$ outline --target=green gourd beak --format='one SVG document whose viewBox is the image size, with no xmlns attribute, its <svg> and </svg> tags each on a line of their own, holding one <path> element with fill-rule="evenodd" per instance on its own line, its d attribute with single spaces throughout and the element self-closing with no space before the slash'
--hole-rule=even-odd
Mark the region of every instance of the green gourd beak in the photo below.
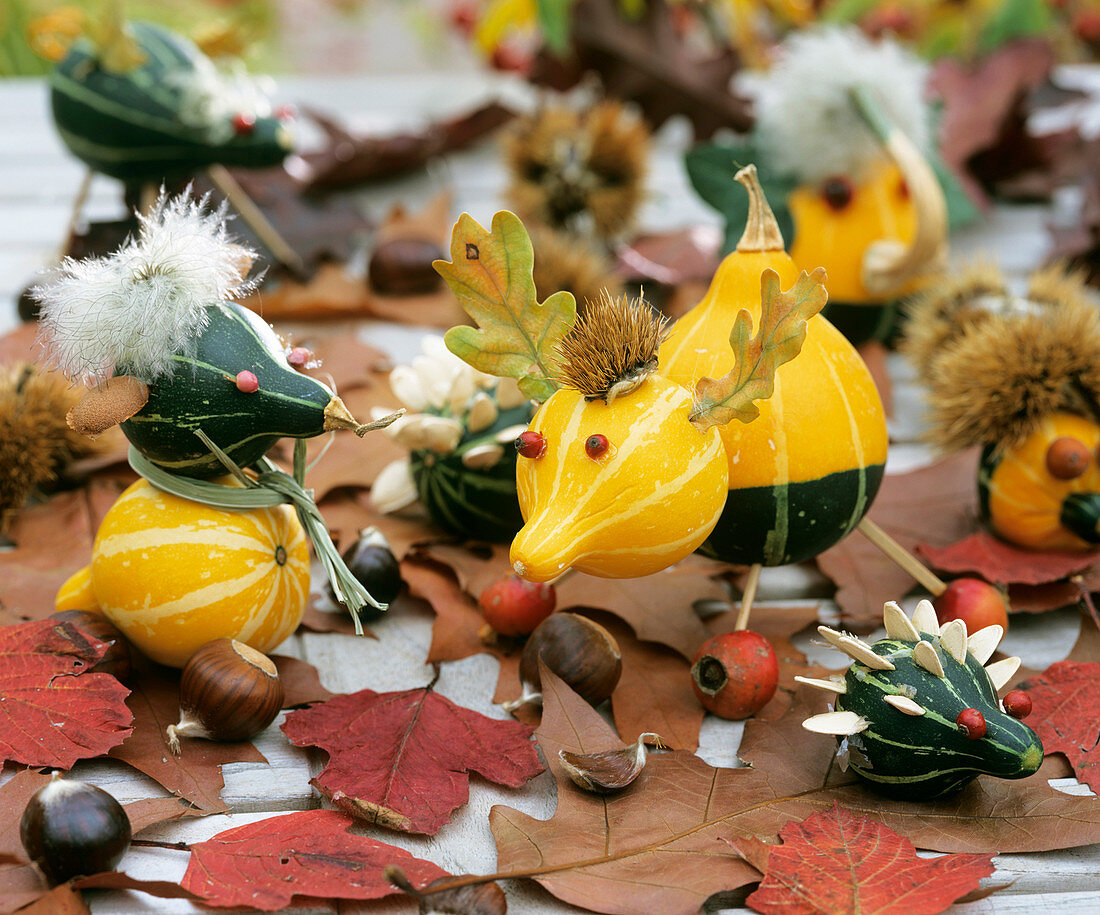
<svg viewBox="0 0 1100 915">
<path fill-rule="evenodd" d="M 1062 525 L 1074 534 L 1089 543 L 1100 543 L 1100 493 L 1092 492 L 1072 493 L 1063 500 L 1059 519 Z"/>
</svg>

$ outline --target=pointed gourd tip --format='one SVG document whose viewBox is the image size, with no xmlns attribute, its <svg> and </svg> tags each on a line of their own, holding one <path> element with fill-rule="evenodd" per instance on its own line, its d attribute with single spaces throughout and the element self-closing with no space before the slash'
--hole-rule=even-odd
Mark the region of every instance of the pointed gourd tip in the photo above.
<svg viewBox="0 0 1100 915">
<path fill-rule="evenodd" d="M 737 252 L 745 253 L 754 252 L 780 252 L 784 250 L 784 241 L 776 219 L 763 191 L 755 165 L 750 163 L 739 170 L 735 175 L 735 179 L 745 187 L 749 195 L 749 207 L 745 230 L 736 248 Z"/>
</svg>

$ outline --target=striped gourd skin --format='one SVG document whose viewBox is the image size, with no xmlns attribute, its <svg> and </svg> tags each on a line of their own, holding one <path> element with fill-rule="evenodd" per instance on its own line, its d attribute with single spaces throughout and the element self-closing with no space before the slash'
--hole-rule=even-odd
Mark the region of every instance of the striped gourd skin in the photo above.
<svg viewBox="0 0 1100 915">
<path fill-rule="evenodd" d="M 410 469 L 417 486 L 419 499 L 435 523 L 450 534 L 468 539 L 501 542 L 508 542 L 524 524 L 516 491 L 516 452 L 512 442 L 503 442 L 504 456 L 490 468 L 469 468 L 462 461 L 463 452 L 480 445 L 494 443 L 496 434 L 507 428 L 527 424 L 531 417 L 531 408 L 525 405 L 503 410 L 492 425 L 475 433 L 465 430 L 456 450 L 444 456 L 426 449 L 410 453 Z"/>
<path fill-rule="evenodd" d="M 825 319 L 817 315 L 808 322 L 806 339 L 797 358 L 777 368 L 773 396 L 757 403 L 761 414 L 749 424 L 733 421 L 719 430 L 728 455 L 729 497 L 725 512 L 703 550 L 724 561 L 775 566 L 811 558 L 839 541 L 858 524 L 872 502 L 883 475 L 888 443 L 884 411 L 870 372 L 849 342 Z M 692 389 L 700 376 L 720 377 L 732 368 L 735 360 L 728 338 L 739 310 L 748 309 L 756 328 L 760 314 L 760 273 L 766 268 L 777 270 L 783 290 L 792 287 L 799 276 L 791 259 L 781 252 L 754 254 L 735 252 L 724 259 L 703 301 L 674 325 L 659 354 L 661 374 Z"/>
<path fill-rule="evenodd" d="M 917 226 L 916 207 L 908 192 L 902 175 L 896 165 L 884 161 L 864 181 L 852 184 L 853 194 L 848 206 L 834 210 L 825 199 L 819 185 L 798 187 L 787 199 L 796 232 L 789 248 L 795 265 L 808 271 L 820 266 L 826 268 L 830 301 L 835 303 L 878 304 L 884 299 L 867 291 L 862 280 L 863 259 L 868 247 L 877 241 L 892 240 L 905 244 L 912 242 Z M 909 289 L 899 289 L 895 295 L 905 294 Z"/>
<path fill-rule="evenodd" d="M 546 450 L 539 458 L 517 458 L 518 497 L 526 523 L 513 541 L 510 555 L 515 571 L 531 581 L 549 581 L 570 567 L 601 577 L 622 578 L 650 575 L 685 557 L 702 543 L 720 515 L 726 495 L 726 459 L 716 429 L 701 433 L 688 420 L 692 402 L 688 391 L 660 376 L 652 376 L 631 393 L 617 398 L 610 407 L 600 401 L 586 402 L 579 391 L 560 389 L 540 407 L 529 428 L 546 436 Z M 611 447 L 596 460 L 586 454 L 586 440 L 593 435 L 605 435 Z"/>
<path fill-rule="evenodd" d="M 235 512 L 223 511 L 167 494 L 140 479 L 122 494 L 103 519 L 92 548 L 91 587 L 100 609 L 141 652 L 160 663 L 181 668 L 200 647 L 217 638 L 235 638 L 262 652 L 269 651 L 295 632 L 308 598 L 310 577 L 309 550 L 303 530 L 291 506 Z"/>
<path fill-rule="evenodd" d="M 930 799 L 961 788 L 982 773 L 1009 780 L 1033 775 L 1043 760 L 1043 747 L 1038 737 L 1027 725 L 1002 711 L 988 674 L 969 652 L 963 665 L 941 647 L 938 637 L 921 632 L 922 638 L 933 646 L 946 676 L 941 678 L 913 662 L 912 655 L 915 642 L 888 638 L 873 644 L 874 653 L 888 658 L 896 666 L 894 671 L 873 670 L 856 660 L 845 675 L 846 692 L 837 697 L 836 710 L 854 712 L 870 722 L 868 729 L 847 737 L 849 767 L 879 791 L 901 798 Z M 956 726 L 957 715 L 966 708 L 976 708 L 985 718 L 988 733 L 981 739 L 969 739 Z M 885 695 L 906 695 L 927 710 L 923 716 L 908 715 L 883 700 Z"/>
<path fill-rule="evenodd" d="M 253 463 L 281 437 L 307 438 L 324 432 L 324 411 L 333 394 L 322 382 L 296 371 L 286 361 L 283 349 L 271 328 L 249 310 L 230 302 L 209 306 L 210 323 L 197 340 L 194 355 L 174 357 L 174 375 L 151 383 L 147 405 L 121 426 L 128 439 L 149 460 L 180 475 L 208 478 L 225 472 L 224 467 L 193 432 L 198 427 L 242 467 Z M 252 370 L 259 382 L 259 391 L 247 394 L 237 389 L 234 378 L 241 370 Z"/>
<path fill-rule="evenodd" d="M 979 468 L 979 497 L 984 517 L 997 535 L 1010 542 L 1030 549 L 1080 551 L 1096 549 L 1098 543 L 1087 541 L 1066 527 L 1062 520 L 1063 503 L 1070 494 L 1086 495 L 1100 493 L 1100 426 L 1083 417 L 1062 413 L 1046 417 L 1037 430 L 1017 445 L 985 448 Z M 1069 437 L 1081 442 L 1092 456 L 1086 471 L 1074 479 L 1056 479 L 1046 468 L 1046 452 L 1054 441 L 1063 437 Z"/>
<path fill-rule="evenodd" d="M 253 128 L 247 135 L 236 135 L 229 124 L 225 141 L 212 143 L 203 129 L 182 122 L 179 116 L 183 99 L 178 80 L 180 76 L 194 70 L 201 53 L 186 37 L 151 23 L 136 22 L 129 25 L 147 61 L 126 73 L 112 73 L 97 66 L 89 41 L 77 41 L 50 77 L 52 110 L 57 131 L 70 151 L 93 169 L 126 181 L 145 182 L 188 172 L 215 162 L 231 166 L 264 167 L 280 163 L 290 150 L 290 137 L 285 127 L 274 117 L 257 118 Z"/>
</svg>

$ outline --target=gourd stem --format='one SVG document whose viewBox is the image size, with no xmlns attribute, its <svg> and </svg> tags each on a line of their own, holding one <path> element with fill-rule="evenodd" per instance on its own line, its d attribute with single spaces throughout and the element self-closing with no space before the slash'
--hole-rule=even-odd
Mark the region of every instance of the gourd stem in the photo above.
<svg viewBox="0 0 1100 915">
<path fill-rule="evenodd" d="M 885 531 L 868 517 L 863 517 L 857 528 L 868 540 L 934 596 L 940 596 L 948 587 L 944 582 L 895 540 Z"/>
<path fill-rule="evenodd" d="M 733 177 L 747 189 L 749 196 L 749 208 L 745 230 L 735 250 L 742 253 L 784 251 L 784 241 L 776 219 L 760 184 L 755 164 L 749 164 L 740 169 Z"/>
<path fill-rule="evenodd" d="M 735 626 L 733 631 L 741 631 L 746 629 L 756 593 L 763 564 L 756 563 L 751 566 L 747 577 Z"/>
<path fill-rule="evenodd" d="M 252 199 L 225 167 L 219 164 L 208 166 L 207 173 L 211 181 L 225 197 L 266 248 L 273 254 L 278 261 L 299 276 L 304 274 L 304 265 L 300 257 L 266 217 Z"/>
</svg>

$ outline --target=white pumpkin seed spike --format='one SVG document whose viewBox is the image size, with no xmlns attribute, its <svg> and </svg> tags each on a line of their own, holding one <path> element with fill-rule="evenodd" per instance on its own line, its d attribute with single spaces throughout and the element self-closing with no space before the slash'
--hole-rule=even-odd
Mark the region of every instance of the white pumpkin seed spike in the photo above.
<svg viewBox="0 0 1100 915">
<path fill-rule="evenodd" d="M 970 653 L 980 664 L 984 665 L 996 649 L 1004 635 L 1004 628 L 996 623 L 984 628 L 968 637 L 968 649 Z"/>
<path fill-rule="evenodd" d="M 945 674 L 942 664 L 933 646 L 925 640 L 921 640 L 914 647 L 912 655 L 914 663 L 929 672 L 940 678 L 944 678 Z"/>
<path fill-rule="evenodd" d="M 497 406 L 489 395 L 480 390 L 474 397 L 467 415 L 467 428 L 469 432 L 476 433 L 488 428 L 496 421 L 499 414 Z"/>
<path fill-rule="evenodd" d="M 1000 690 L 1012 677 L 1020 667 L 1022 660 L 1018 657 L 1008 657 L 989 665 L 984 668 L 990 678 L 995 690 Z"/>
<path fill-rule="evenodd" d="M 940 630 L 937 616 L 933 604 L 928 599 L 923 599 L 917 604 L 912 617 L 912 624 L 918 632 L 924 632 L 933 635 L 938 635 Z"/>
<path fill-rule="evenodd" d="M 899 695 L 887 695 L 883 697 L 886 702 L 906 715 L 915 716 L 923 716 L 927 710 L 912 699 Z"/>
<path fill-rule="evenodd" d="M 854 660 L 859 662 L 872 669 L 881 670 L 894 670 L 895 666 L 890 661 L 874 652 L 870 645 L 853 636 L 841 636 L 836 646 Z"/>
<path fill-rule="evenodd" d="M 846 694 L 846 685 L 843 680 L 825 679 L 819 679 L 800 676 L 795 676 L 795 680 L 800 683 L 825 691 L 836 694 Z"/>
<path fill-rule="evenodd" d="M 835 647 L 840 647 L 840 641 L 844 636 L 844 634 L 821 624 L 818 628 L 819 633 L 827 642 Z"/>
<path fill-rule="evenodd" d="M 948 621 L 941 629 L 939 637 L 941 645 L 951 656 L 961 664 L 965 664 L 968 643 L 965 622 L 959 619 Z"/>
<path fill-rule="evenodd" d="M 889 601 L 884 604 L 883 621 L 889 638 L 914 642 L 919 641 L 920 635 L 898 603 L 894 601 Z"/>
<path fill-rule="evenodd" d="M 803 721 L 802 726 L 811 732 L 838 736 L 847 736 L 859 733 L 867 729 L 870 725 L 869 721 L 856 713 L 848 711 L 834 711 L 813 716 Z"/>
<path fill-rule="evenodd" d="M 471 469 L 487 469 L 498 463 L 504 457 L 504 449 L 501 445 L 489 443 L 473 447 L 462 453 L 462 461 L 465 466 Z"/>
</svg>

